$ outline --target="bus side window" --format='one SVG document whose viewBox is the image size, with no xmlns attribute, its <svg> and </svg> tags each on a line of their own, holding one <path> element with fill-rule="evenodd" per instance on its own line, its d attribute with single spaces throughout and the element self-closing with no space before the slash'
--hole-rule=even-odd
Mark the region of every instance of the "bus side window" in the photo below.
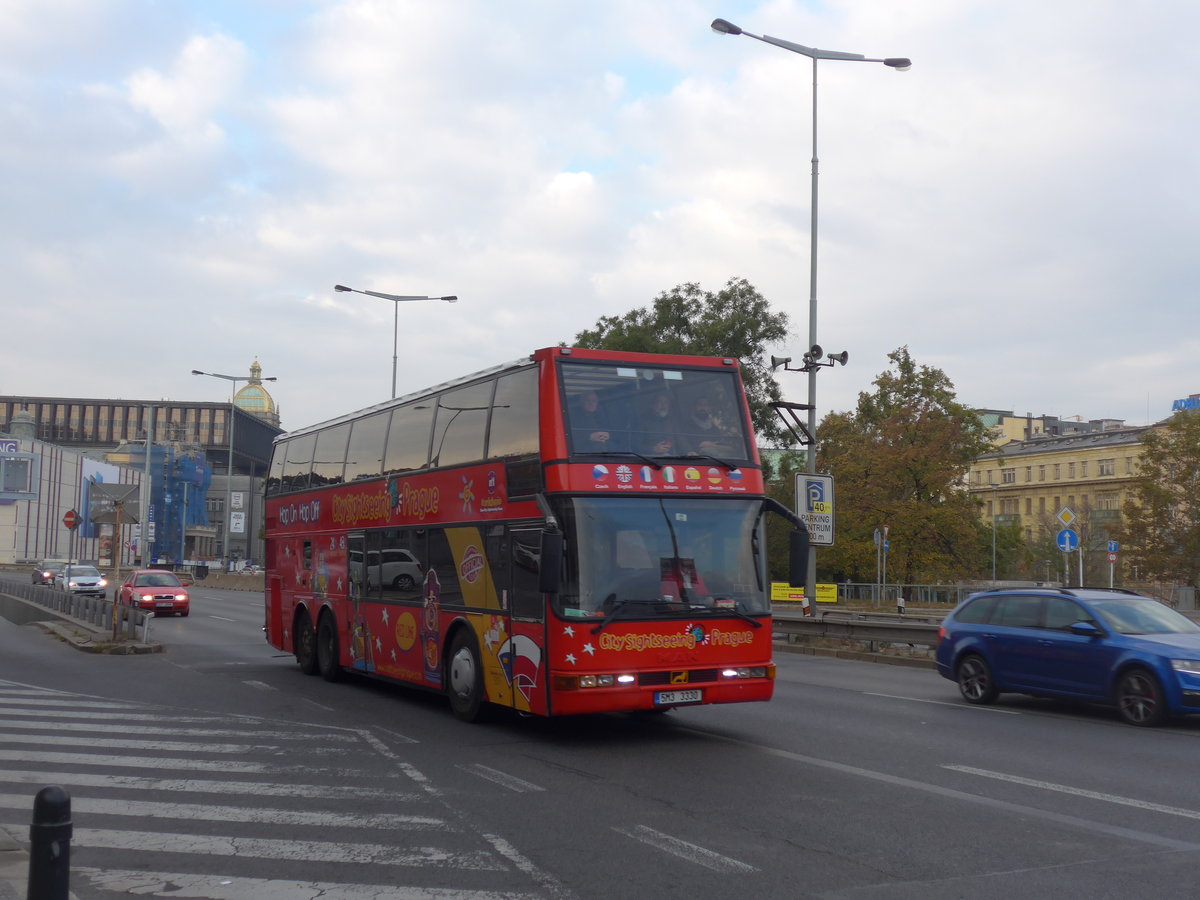
<svg viewBox="0 0 1200 900">
<path fill-rule="evenodd" d="M 541 621 L 544 617 L 544 599 L 539 587 L 540 553 L 542 528 L 512 530 L 510 537 L 512 564 L 509 597 L 510 614 L 515 618 L 530 621 Z"/>
</svg>

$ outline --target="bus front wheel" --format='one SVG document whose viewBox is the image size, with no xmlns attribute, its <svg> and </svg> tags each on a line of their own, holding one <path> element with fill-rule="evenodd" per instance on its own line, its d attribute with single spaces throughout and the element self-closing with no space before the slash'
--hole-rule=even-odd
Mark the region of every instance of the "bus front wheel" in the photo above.
<svg viewBox="0 0 1200 900">
<path fill-rule="evenodd" d="M 294 647 L 296 659 L 302 672 L 307 675 L 313 675 L 317 673 L 318 669 L 316 646 L 316 636 L 313 629 L 311 619 L 307 611 L 301 611 L 297 617 L 294 628 Z"/>
<path fill-rule="evenodd" d="M 335 682 L 340 680 L 342 673 L 335 620 L 332 614 L 326 613 L 320 617 L 316 638 L 316 652 L 318 668 L 322 678 L 328 682 Z"/>
<path fill-rule="evenodd" d="M 473 722 L 479 719 L 483 703 L 482 669 L 474 637 L 468 629 L 462 628 L 455 635 L 452 641 L 446 665 L 446 678 L 450 704 L 455 717 L 467 722 Z"/>
</svg>

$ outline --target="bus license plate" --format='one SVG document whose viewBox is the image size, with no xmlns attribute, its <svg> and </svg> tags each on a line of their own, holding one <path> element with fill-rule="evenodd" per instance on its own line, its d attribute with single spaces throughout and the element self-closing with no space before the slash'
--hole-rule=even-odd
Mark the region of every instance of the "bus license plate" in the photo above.
<svg viewBox="0 0 1200 900">
<path fill-rule="evenodd" d="M 691 703 L 698 703 L 702 701 L 702 691 L 697 689 L 691 690 L 681 690 L 656 692 L 654 696 L 654 702 L 656 706 L 665 705 L 675 705 Z"/>
</svg>

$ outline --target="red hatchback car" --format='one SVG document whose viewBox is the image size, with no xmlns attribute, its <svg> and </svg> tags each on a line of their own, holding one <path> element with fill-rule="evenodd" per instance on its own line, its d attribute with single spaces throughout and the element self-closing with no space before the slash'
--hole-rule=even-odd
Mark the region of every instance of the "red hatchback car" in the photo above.
<svg viewBox="0 0 1200 900">
<path fill-rule="evenodd" d="M 118 599 L 121 604 L 152 611 L 158 614 L 174 613 L 183 616 L 189 616 L 190 600 L 188 591 L 174 573 L 165 570 L 141 569 L 131 571 L 119 589 Z"/>
</svg>

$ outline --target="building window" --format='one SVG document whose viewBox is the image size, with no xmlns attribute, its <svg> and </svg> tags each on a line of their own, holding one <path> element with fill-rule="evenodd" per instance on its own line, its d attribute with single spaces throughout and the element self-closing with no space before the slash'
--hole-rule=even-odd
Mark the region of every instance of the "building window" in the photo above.
<svg viewBox="0 0 1200 900">
<path fill-rule="evenodd" d="M 1039 514 L 1045 514 L 1046 510 L 1046 497 L 1038 497 L 1038 510 Z"/>
<path fill-rule="evenodd" d="M 1068 464 L 1068 479 L 1074 479 L 1076 475 L 1076 465 L 1073 461 Z"/>
<path fill-rule="evenodd" d="M 1119 499 L 1120 495 L 1116 492 L 1107 492 L 1096 495 L 1096 508 L 1102 510 L 1118 510 L 1120 507 Z"/>
<path fill-rule="evenodd" d="M 1085 460 L 1080 462 L 1080 478 L 1088 478 L 1088 461 Z"/>
<path fill-rule="evenodd" d="M 1016 476 L 1015 469 L 1001 469 L 1001 483 L 1008 484 L 1016 483 Z"/>
<path fill-rule="evenodd" d="M 1111 459 L 1102 459 L 1098 461 L 1098 476 L 1113 476 L 1115 473 L 1115 460 L 1110 458 Z"/>
<path fill-rule="evenodd" d="M 1032 466 L 1027 466 L 1025 469 L 1025 482 L 1029 484 L 1032 480 Z"/>
<path fill-rule="evenodd" d="M 1061 480 L 1061 464 L 1055 463 L 1053 466 L 1053 476 L 1054 480 Z"/>
<path fill-rule="evenodd" d="M 1025 515 L 1027 516 L 1032 514 L 1032 498 L 1025 498 Z"/>
<path fill-rule="evenodd" d="M 1038 465 L 1038 481 L 1043 483 L 1046 479 L 1046 465 Z"/>
<path fill-rule="evenodd" d="M 1134 471 L 1133 457 L 1126 457 L 1126 475 L 1132 475 Z"/>
</svg>

